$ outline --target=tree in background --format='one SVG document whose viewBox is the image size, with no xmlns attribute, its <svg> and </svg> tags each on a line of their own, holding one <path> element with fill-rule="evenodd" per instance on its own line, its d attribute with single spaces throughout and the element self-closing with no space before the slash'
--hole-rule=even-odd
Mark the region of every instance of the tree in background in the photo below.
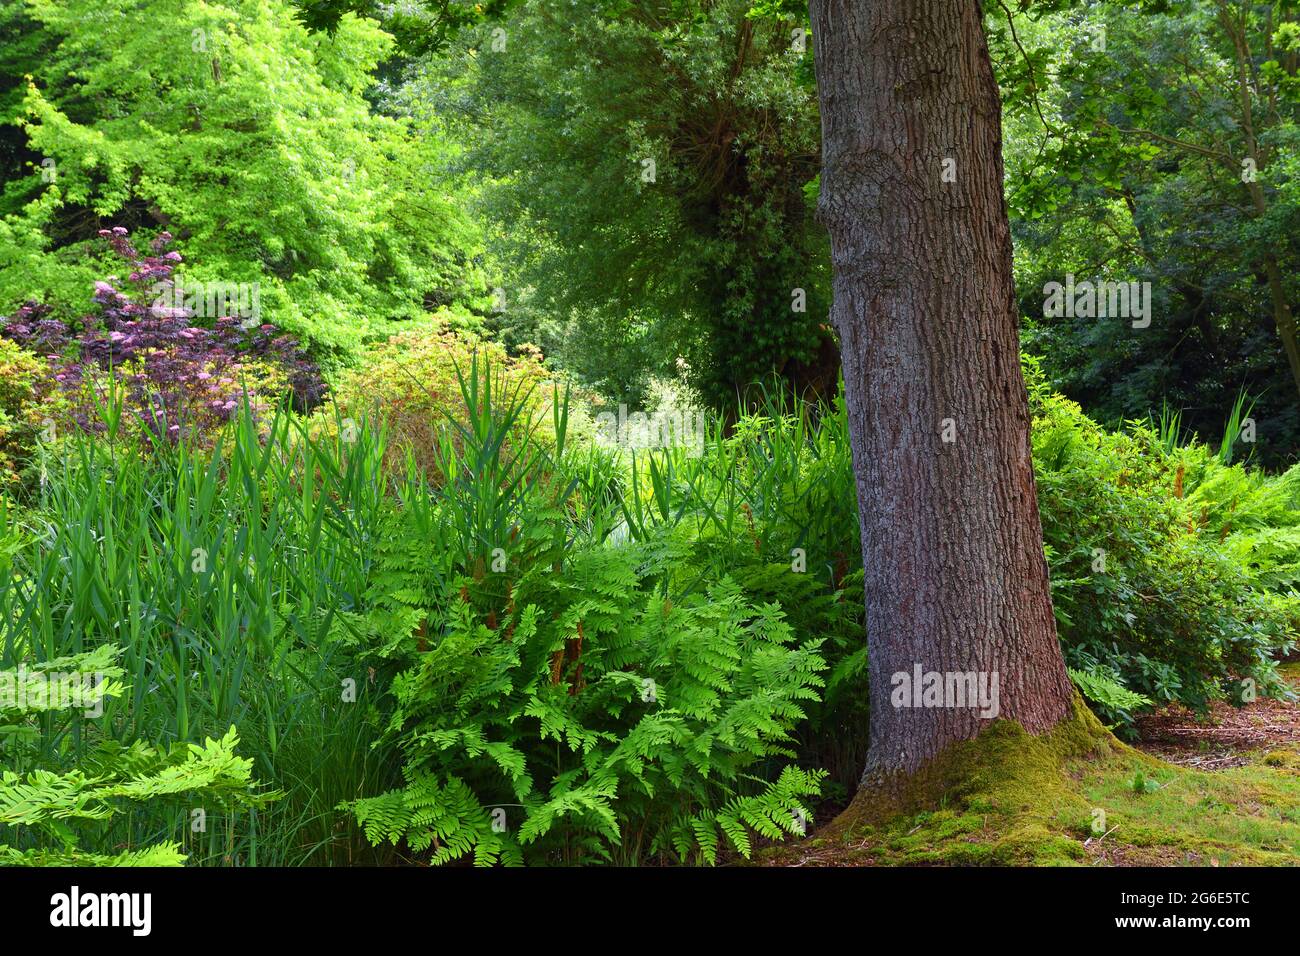
<svg viewBox="0 0 1300 956">
<path fill-rule="evenodd" d="M 486 309 L 486 288 L 478 267 L 479 238 L 440 178 L 447 147 L 409 122 L 377 114 L 367 99 L 377 67 L 393 44 L 372 20 L 345 17 L 332 35 L 308 32 L 288 3 L 235 0 L 217 7 L 195 0 L 26 0 L 0 17 L 0 29 L 26 37 L 2 58 L 0 159 L 9 178 L 0 202 L 0 312 L 33 298 L 50 304 L 69 320 L 83 312 L 93 282 L 111 259 L 97 232 L 106 226 L 169 229 L 186 259 L 200 264 L 193 281 L 260 284 L 260 307 L 266 320 L 297 333 L 327 359 L 438 310 L 469 322 L 471 308 Z"/>
<path fill-rule="evenodd" d="M 753 381 L 778 373 L 794 386 L 833 392 L 837 367 L 833 339 L 825 326 L 828 286 L 824 235 L 813 222 L 811 195 L 818 169 L 817 121 L 804 13 L 797 5 L 703 0 L 603 0 L 579 17 L 553 3 L 528 0 L 500 22 L 483 24 L 447 63 L 435 62 L 402 93 L 405 102 L 431 104 L 443 115 L 470 121 L 469 164 L 490 179 L 484 197 L 496 247 L 512 276 L 498 321 L 508 340 L 533 339 L 608 393 L 634 397 L 650 373 L 675 375 L 678 357 L 686 359 L 689 381 L 709 402 L 731 406 Z"/>
<path fill-rule="evenodd" d="M 1017 238 L 1022 306 L 1031 323 L 1030 343 L 1060 387 L 1110 423 L 1145 415 L 1164 400 L 1186 411 L 1185 420 L 1208 437 L 1216 437 L 1241 387 L 1257 396 L 1261 457 L 1274 463 L 1290 459 L 1300 447 L 1300 363 L 1294 319 L 1300 249 L 1298 132 L 1300 28 L 1294 4 L 1187 0 L 1170 3 L 1038 3 L 1009 22 L 1006 9 L 992 8 L 1010 130 L 1011 203 Z M 1135 328 L 1122 320 L 1043 315 L 1042 286 L 1069 272 L 1081 281 L 1102 278 L 1151 282 L 1156 304 L 1149 327 Z"/>
</svg>

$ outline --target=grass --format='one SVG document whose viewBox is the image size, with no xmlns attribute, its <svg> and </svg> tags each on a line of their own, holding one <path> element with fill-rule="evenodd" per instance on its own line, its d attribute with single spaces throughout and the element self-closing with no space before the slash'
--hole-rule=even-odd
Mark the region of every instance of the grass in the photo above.
<svg viewBox="0 0 1300 956">
<path fill-rule="evenodd" d="M 91 725 L 67 713 L 42 715 L 38 743 L 5 762 L 10 769 L 83 766 L 104 740 L 193 743 L 237 725 L 258 779 L 273 780 L 286 794 L 258 819 L 225 819 L 195 834 L 183 808 L 132 814 L 102 839 L 126 848 L 165 839 L 181 839 L 196 862 L 256 865 L 341 862 L 374 857 L 356 832 L 338 826 L 337 803 L 391 783 L 394 772 L 369 748 L 374 738 L 369 685 L 326 636 L 337 613 L 357 604 L 366 585 L 369 536 L 385 493 L 378 471 L 383 435 L 362 429 L 353 442 L 312 440 L 294 418 L 284 413 L 260 428 L 246 415 L 209 456 L 160 444 L 145 454 L 107 438 L 77 433 L 46 455 L 39 507 L 23 512 L 9 507 L 0 514 L 0 580 L 0 666 L 52 659 L 110 642 L 122 646 L 129 691 Z M 345 679 L 358 681 L 357 703 L 343 702 L 341 688 Z"/>
<path fill-rule="evenodd" d="M 1124 863 L 1215 865 L 1300 865 L 1300 778 L 1293 769 L 1300 764 L 1300 755 L 1293 751 L 1274 751 L 1272 757 L 1245 766 L 1212 773 L 1167 765 L 1143 770 L 1154 786 L 1143 788 L 1133 786 L 1139 767 L 1123 761 L 1096 767 L 1081 767 L 1080 791 L 1085 799 L 1095 806 L 1107 808 L 1107 820 L 1116 830 L 1100 847 L 1102 854 L 1114 849 L 1113 860 Z"/>
</svg>

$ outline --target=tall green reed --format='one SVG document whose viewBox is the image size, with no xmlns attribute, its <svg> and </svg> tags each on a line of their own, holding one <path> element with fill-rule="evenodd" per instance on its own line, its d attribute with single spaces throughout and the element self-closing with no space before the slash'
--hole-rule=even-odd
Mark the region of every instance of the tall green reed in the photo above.
<svg viewBox="0 0 1300 956">
<path fill-rule="evenodd" d="M 99 741 L 195 742 L 236 725 L 260 778 L 291 783 L 285 800 L 264 813 L 275 819 L 278 840 L 266 843 L 267 827 L 255 819 L 226 822 L 239 830 L 218 839 L 218 826 L 198 837 L 183 822 L 130 817 L 129 832 L 112 836 L 131 845 L 178 827 L 199 858 L 235 862 L 330 862 L 333 842 L 350 838 L 335 831 L 337 800 L 355 796 L 357 766 L 340 766 L 340 751 L 377 778 L 388 772 L 368 754 L 367 686 L 337 642 L 328 640 L 335 614 L 358 606 L 367 581 L 371 537 L 387 504 L 381 467 L 385 438 L 382 427 L 350 424 L 321 439 L 285 410 L 260 423 L 247 408 L 210 451 L 163 441 L 142 444 L 122 438 L 111 405 L 104 406 L 99 434 L 76 431 L 46 450 L 39 499 L 30 509 L 0 509 L 5 573 L 0 579 L 0 667 L 47 660 L 111 642 L 121 646 L 130 690 L 89 727 L 75 715 L 46 714 L 32 763 L 61 766 L 83 765 Z M 344 679 L 358 687 L 359 701 L 344 701 Z"/>
</svg>

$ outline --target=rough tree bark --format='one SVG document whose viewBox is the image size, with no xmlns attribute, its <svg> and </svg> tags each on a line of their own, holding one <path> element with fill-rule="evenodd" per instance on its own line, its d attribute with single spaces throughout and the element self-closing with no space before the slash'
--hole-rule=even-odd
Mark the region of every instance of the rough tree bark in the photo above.
<svg viewBox="0 0 1300 956">
<path fill-rule="evenodd" d="M 1073 693 L 1057 641 L 1030 454 L 1027 397 L 1020 366 L 1009 225 L 1004 201 L 1000 103 L 977 0 L 810 0 L 824 141 L 819 215 L 831 236 L 834 273 L 832 319 L 839 331 L 862 528 L 870 670 L 870 741 L 864 788 L 905 779 L 952 744 L 977 736 L 989 723 L 976 708 L 894 706 L 895 674 L 927 671 L 998 675 L 999 718 L 1017 721 L 1031 734 L 1044 733 L 1072 712 Z"/>
</svg>

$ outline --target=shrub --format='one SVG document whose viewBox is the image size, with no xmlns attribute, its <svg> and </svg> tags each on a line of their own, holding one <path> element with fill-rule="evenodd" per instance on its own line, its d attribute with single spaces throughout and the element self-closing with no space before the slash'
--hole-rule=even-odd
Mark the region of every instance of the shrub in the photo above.
<svg viewBox="0 0 1300 956">
<path fill-rule="evenodd" d="M 1129 728 L 1135 709 L 1175 701 L 1201 711 L 1215 698 L 1240 699 L 1247 678 L 1263 693 L 1287 694 L 1275 673 L 1275 660 L 1290 650 L 1300 629 L 1300 600 L 1293 589 L 1300 566 L 1300 467 L 1277 477 L 1227 464 L 1203 446 L 1169 447 L 1152 428 L 1136 423 L 1124 432 L 1108 432 L 1087 418 L 1076 405 L 1050 392 L 1032 360 L 1025 367 L 1034 417 L 1032 447 L 1061 644 L 1079 686 L 1107 720 Z M 843 408 L 783 408 L 776 398 L 763 415 L 741 415 L 729 436 L 715 429 L 698 458 L 673 450 L 643 454 L 619 487 L 631 536 L 640 540 L 644 529 L 668 524 L 712 575 L 731 574 L 751 600 L 779 602 L 798 632 L 821 636 L 831 669 L 825 707 L 813 709 L 804 754 L 815 753 L 845 786 L 853 785 L 862 753 L 843 753 L 836 740 L 865 740 L 866 699 L 864 626 L 860 606 L 861 565 L 855 489 Z M 801 555 L 806 573 L 791 573 Z"/>
<path fill-rule="evenodd" d="M 366 351 L 357 367 L 343 373 L 333 393 L 333 407 L 322 409 L 314 424 L 317 428 L 336 429 L 341 421 L 383 420 L 389 435 L 386 464 L 390 474 L 403 474 L 408 456 L 412 457 L 421 473 L 440 483 L 440 443 L 448 432 L 459 442 L 454 423 L 465 423 L 470 416 L 466 396 L 461 387 L 462 376 L 469 374 L 476 361 L 492 366 L 488 384 L 501 404 L 518 403 L 521 413 L 518 418 L 520 429 L 540 428 L 535 438 L 545 443 L 555 440 L 549 416 L 556 382 L 535 351 L 512 357 L 498 344 L 469 333 L 445 327 L 398 335 Z"/>
<path fill-rule="evenodd" d="M 455 155 L 438 128 L 411 115 L 426 113 L 420 105 L 375 108 L 390 85 L 378 79 L 394 42 L 372 16 L 345 16 L 330 35 L 312 33 L 297 20 L 293 3 L 258 0 L 140 0 L 119 11 L 96 0 L 0 3 L 0 21 L 7 25 L 0 91 L 0 126 L 5 129 L 6 188 L 0 192 L 0 315 L 34 297 L 67 321 L 80 315 L 81 294 L 106 262 L 92 225 L 107 219 L 130 228 L 169 228 L 201 280 L 259 283 L 266 320 L 310 346 L 313 358 L 332 368 L 368 343 L 435 314 L 469 322 L 490 304 L 478 226 L 462 211 L 461 200 L 473 189 L 442 174 Z M 204 52 L 177 51 L 175 37 L 188 37 Z M 58 172 L 47 182 L 42 160 Z"/>
<path fill-rule="evenodd" d="M 30 457 L 34 446 L 37 429 L 36 419 L 45 371 L 44 365 L 36 358 L 8 340 L 0 338 L 0 488 L 16 482 L 24 464 Z"/>
<path fill-rule="evenodd" d="M 0 335 L 47 360 L 49 375 L 60 391 L 71 422 L 83 429 L 100 430 L 128 425 L 174 442 L 191 432 L 205 441 L 230 420 L 243 400 L 258 410 L 291 392 L 300 408 L 317 404 L 325 391 L 319 373 L 293 339 L 265 324 L 255 327 L 235 316 L 218 316 L 205 326 L 186 305 L 164 306 L 159 303 L 175 299 L 173 272 L 182 259 L 177 252 L 164 252 L 172 237 L 164 231 L 151 241 L 149 254 L 139 253 L 121 226 L 99 233 L 131 269 L 124 291 L 109 281 L 96 282 L 93 300 L 97 310 L 71 325 L 52 318 L 47 307 L 29 302 L 6 320 Z M 123 422 L 118 416 L 127 409 L 130 413 Z"/>
<path fill-rule="evenodd" d="M 1240 487 L 1262 487 L 1272 480 L 1250 475 L 1240 466 L 1209 465 L 1205 449 L 1170 452 L 1155 430 L 1136 422 L 1126 432 L 1108 432 L 1085 417 L 1076 404 L 1050 393 L 1032 365 L 1028 368 L 1034 422 L 1033 441 L 1040 507 L 1052 574 L 1054 602 L 1067 663 L 1079 671 L 1112 674 L 1123 686 L 1158 703 L 1177 701 L 1202 712 L 1214 698 L 1240 697 L 1241 680 L 1252 679 L 1264 692 L 1285 693 L 1277 678 L 1274 658 L 1294 648 L 1300 597 L 1269 587 L 1266 573 L 1241 566 L 1224 540 L 1223 524 L 1210 522 L 1208 501 L 1187 497 L 1187 460 L 1196 459 L 1217 474 L 1233 472 Z"/>
<path fill-rule="evenodd" d="M 507 373 L 483 359 L 493 348 L 453 336 L 423 360 L 452 379 L 431 402 L 394 342 L 386 372 L 413 388 L 405 411 L 426 441 L 421 454 L 392 455 L 383 419 L 306 423 L 284 409 L 260 424 L 246 413 L 207 450 L 189 435 L 144 457 L 77 431 L 48 457 L 44 491 L 27 516 L 0 503 L 0 666 L 81 653 L 87 635 L 120 634 L 131 706 L 109 701 L 94 734 L 42 733 L 14 774 L 87 772 L 141 740 L 199 741 L 241 728 L 257 775 L 284 781 L 285 798 L 229 824 L 227 840 L 210 839 L 196 861 L 332 862 L 411 851 L 438 863 L 472 855 L 478 863 L 716 859 L 802 828 L 810 800 L 830 783 L 846 790 L 855 784 L 867 735 L 866 654 L 854 486 L 843 408 L 773 407 L 710 430 L 703 448 L 618 454 L 570 436 L 567 402 L 539 399 L 540 365 Z M 1126 725 L 1139 708 L 1172 700 L 1198 706 L 1251 678 L 1270 693 L 1274 657 L 1292 647 L 1298 602 L 1288 582 L 1296 475 L 1266 476 L 1220 462 L 1199 446 L 1167 446 L 1147 427 L 1111 435 L 1032 379 L 1036 468 L 1063 647 L 1075 681 L 1106 720 Z M 76 852 L 88 861 L 177 831 L 165 805 L 149 802 L 101 827 L 76 821 Z"/>
<path fill-rule="evenodd" d="M 795 758 L 792 733 L 822 686 L 820 639 L 797 639 L 777 605 L 752 606 L 729 578 L 684 591 L 703 569 L 690 566 L 688 551 L 667 537 L 617 544 L 606 542 L 598 492 L 569 497 L 582 480 L 567 478 L 564 413 L 555 413 L 555 455 L 544 455 L 526 440 L 502 452 L 523 411 L 521 398 L 501 406 L 476 401 L 492 374 L 485 369 L 479 385 L 459 383 L 471 413 L 458 450 L 444 440 L 440 489 L 407 485 L 404 506 L 378 541 L 369 612 L 339 617 L 351 637 L 386 666 L 397 664 L 389 735 L 404 755 L 404 787 L 348 804 L 372 841 L 404 842 L 439 864 L 473 853 L 476 863 L 573 862 L 665 856 L 715 861 L 724 843 L 747 856 L 753 831 L 769 839 L 800 831 L 809 814 L 804 798 L 819 792 L 823 773 L 774 763 Z M 578 462 L 575 473 L 601 473 Z"/>
<path fill-rule="evenodd" d="M 869 708 L 861 560 L 856 492 L 843 405 L 819 406 L 791 400 L 778 388 L 769 391 L 762 412 L 741 413 L 728 433 L 716 420 L 707 430 L 702 449 L 669 448 L 621 456 L 622 474 L 614 489 L 629 537 L 647 543 L 667 534 L 690 554 L 689 567 L 696 569 L 684 587 L 727 576 L 736 581 L 750 603 L 780 605 L 795 633 L 815 635 L 824 641 L 823 654 L 832 664 L 822 702 L 809 703 L 808 720 L 799 727 L 802 757 L 829 772 L 831 785 L 844 794 L 855 789 L 865 762 Z"/>
<path fill-rule="evenodd" d="M 413 604 L 415 629 L 427 642 L 427 649 L 407 648 L 413 661 L 393 682 L 396 707 L 391 727 L 405 756 L 405 787 L 352 805 L 371 841 L 404 839 L 414 851 L 433 850 L 432 862 L 447 862 L 472 851 L 477 863 L 609 861 L 618 847 L 631 860 L 644 853 L 715 862 L 723 834 L 738 853 L 750 855 L 749 829 L 769 838 L 797 832 L 810 815 L 803 800 L 819 791 L 822 774 L 787 765 L 776 781 L 754 789 L 747 781 L 771 757 L 794 758 L 791 733 L 821 683 L 818 639 L 798 643 L 777 606 L 750 607 L 735 584 L 725 580 L 676 605 L 646 583 L 665 572 L 663 557 L 642 546 L 614 551 L 598 549 L 574 554 L 559 575 L 538 567 L 515 582 L 514 610 L 491 625 L 467 602 L 448 601 L 440 614 Z"/>
<path fill-rule="evenodd" d="M 1226 467 L 1202 446 L 1194 445 L 1177 449 L 1176 460 L 1188 506 L 1203 532 L 1220 540 L 1227 555 L 1262 586 L 1280 594 L 1294 593 L 1300 586 L 1300 464 L 1277 476 L 1240 467 Z"/>
</svg>

